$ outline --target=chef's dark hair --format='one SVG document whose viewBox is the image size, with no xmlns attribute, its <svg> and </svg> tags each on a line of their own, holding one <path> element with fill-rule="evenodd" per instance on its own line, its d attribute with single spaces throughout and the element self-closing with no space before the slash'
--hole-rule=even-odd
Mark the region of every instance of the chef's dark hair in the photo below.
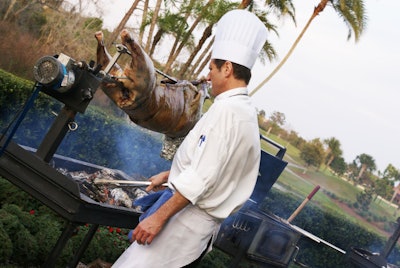
<svg viewBox="0 0 400 268">
<path fill-rule="evenodd" d="M 236 79 L 243 80 L 245 81 L 246 85 L 248 85 L 251 78 L 251 70 L 248 68 L 242 65 L 237 64 L 233 62 L 231 62 L 233 67 L 233 74 Z M 222 66 L 227 60 L 215 59 L 214 58 L 214 62 L 219 71 L 220 70 Z"/>
</svg>

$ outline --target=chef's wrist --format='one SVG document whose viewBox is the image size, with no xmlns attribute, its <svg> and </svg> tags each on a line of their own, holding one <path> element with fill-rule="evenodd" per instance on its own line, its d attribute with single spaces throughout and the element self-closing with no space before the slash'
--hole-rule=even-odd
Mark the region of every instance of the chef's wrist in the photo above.
<svg viewBox="0 0 400 268">
<path fill-rule="evenodd" d="M 170 172 L 168 169 L 167 171 L 165 171 L 161 172 L 162 177 L 163 181 L 163 183 L 168 182 L 168 180 Z"/>
</svg>

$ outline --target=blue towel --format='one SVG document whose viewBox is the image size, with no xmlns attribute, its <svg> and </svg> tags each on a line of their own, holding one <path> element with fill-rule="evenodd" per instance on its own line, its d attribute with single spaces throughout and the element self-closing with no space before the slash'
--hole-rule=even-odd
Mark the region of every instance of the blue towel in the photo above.
<svg viewBox="0 0 400 268">
<path fill-rule="evenodd" d="M 140 198 L 134 201 L 134 205 L 136 206 L 140 206 L 142 211 L 144 212 L 139 218 L 140 221 L 151 215 L 167 201 L 173 194 L 171 189 L 167 188 L 167 189 L 160 191 L 155 192 Z"/>
<path fill-rule="evenodd" d="M 139 217 L 139 221 L 141 221 L 147 217 L 151 215 L 156 211 L 168 200 L 172 197 L 173 193 L 171 189 L 167 188 L 167 189 L 160 191 L 155 192 L 135 200 L 133 204 L 136 206 L 140 206 L 142 211 L 145 212 Z M 131 230 L 128 235 L 129 242 L 131 240 L 132 236 L 133 230 Z"/>
</svg>

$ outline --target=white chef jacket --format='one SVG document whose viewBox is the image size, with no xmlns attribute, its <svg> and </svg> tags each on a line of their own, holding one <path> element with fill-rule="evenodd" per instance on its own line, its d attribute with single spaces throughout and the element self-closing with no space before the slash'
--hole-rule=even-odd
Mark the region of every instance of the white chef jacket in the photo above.
<svg viewBox="0 0 400 268">
<path fill-rule="evenodd" d="M 246 88 L 237 88 L 223 93 L 217 96 L 213 104 L 190 132 L 178 149 L 173 161 L 169 177 L 170 186 L 179 192 L 192 203 L 179 212 L 170 219 L 159 234 L 154 239 L 150 245 L 140 245 L 135 242 L 126 250 L 114 264 L 113 268 L 119 267 L 124 268 L 132 267 L 137 268 L 176 268 L 184 266 L 196 260 L 206 248 L 211 236 L 215 240 L 222 220 L 240 208 L 243 203 L 249 198 L 255 185 L 258 174 L 261 150 L 256 110 L 251 104 Z"/>
<path fill-rule="evenodd" d="M 213 104 L 189 133 L 177 151 L 173 161 L 169 177 L 169 181 L 173 187 L 192 203 L 212 216 L 219 219 L 224 219 L 234 212 L 238 210 L 251 194 L 255 185 L 259 170 L 260 154 L 260 138 L 256 111 L 252 104 L 246 88 L 237 88 L 225 92 L 217 96 Z"/>
</svg>

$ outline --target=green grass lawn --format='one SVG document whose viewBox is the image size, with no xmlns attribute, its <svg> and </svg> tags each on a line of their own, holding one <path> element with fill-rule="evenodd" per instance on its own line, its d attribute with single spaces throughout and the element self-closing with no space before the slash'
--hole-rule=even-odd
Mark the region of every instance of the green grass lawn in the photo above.
<svg viewBox="0 0 400 268">
<path fill-rule="evenodd" d="M 379 199 L 374 200 L 371 204 L 368 212 L 366 212 L 367 216 L 364 215 L 365 221 L 361 222 L 353 216 L 343 211 L 341 207 L 336 204 L 335 200 L 351 205 L 357 202 L 357 196 L 362 190 L 351 183 L 331 173 L 329 170 L 322 167 L 318 170 L 313 167 L 307 169 L 304 175 L 304 164 L 301 159 L 299 150 L 278 137 L 268 134 L 268 138 L 286 147 L 286 153 L 284 158 L 289 164 L 276 182 L 290 191 L 296 194 L 303 200 L 310 194 L 318 184 L 321 188 L 314 196 L 311 202 L 325 209 L 332 210 L 342 215 L 352 221 L 356 221 L 368 229 L 376 231 L 376 228 L 370 223 L 376 220 L 390 222 L 395 222 L 400 215 L 400 211 L 386 202 Z M 263 142 L 261 148 L 274 155 L 276 151 L 274 147 Z M 266 132 L 260 132 L 265 136 Z"/>
<path fill-rule="evenodd" d="M 277 182 L 282 185 L 289 190 L 297 194 L 303 200 L 312 192 L 317 185 L 299 178 L 299 177 L 294 175 L 288 171 L 284 171 L 279 178 Z M 316 204 L 325 209 L 330 209 L 342 214 L 341 208 L 333 202 L 331 198 L 325 194 L 322 187 L 313 197 L 310 202 Z"/>
</svg>

